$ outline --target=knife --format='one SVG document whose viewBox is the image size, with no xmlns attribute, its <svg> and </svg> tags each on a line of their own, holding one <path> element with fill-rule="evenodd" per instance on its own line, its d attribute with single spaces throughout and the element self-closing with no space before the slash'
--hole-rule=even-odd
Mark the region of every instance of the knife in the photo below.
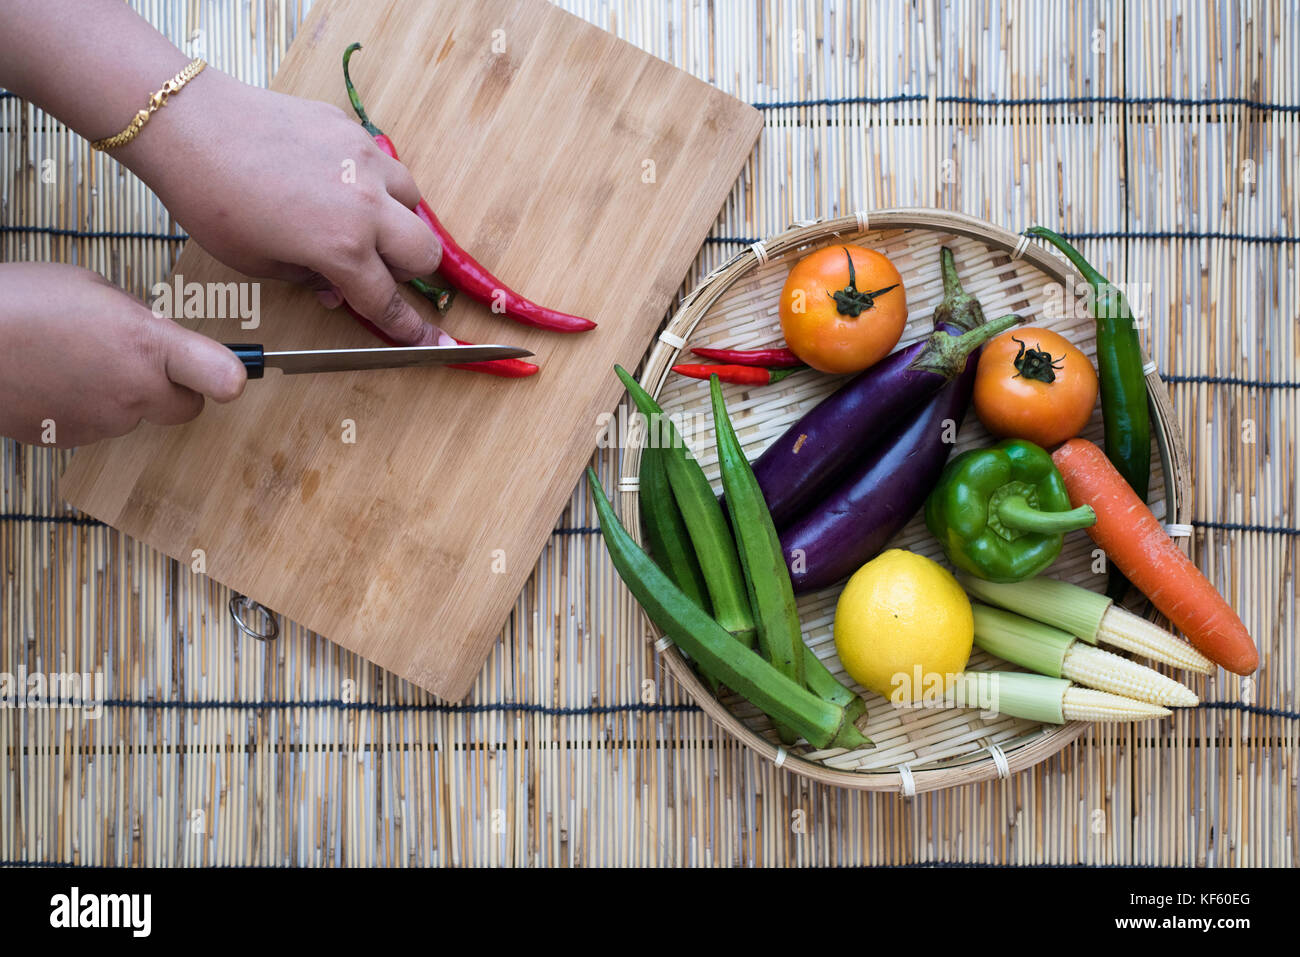
<svg viewBox="0 0 1300 957">
<path fill-rule="evenodd" d="M 528 349 L 492 344 L 474 345 L 400 347 L 284 351 L 268 352 L 258 343 L 226 344 L 242 362 L 250 379 L 262 378 L 267 367 L 279 368 L 284 374 L 293 374 L 469 363 L 499 359 L 522 358 L 533 355 Z"/>
</svg>

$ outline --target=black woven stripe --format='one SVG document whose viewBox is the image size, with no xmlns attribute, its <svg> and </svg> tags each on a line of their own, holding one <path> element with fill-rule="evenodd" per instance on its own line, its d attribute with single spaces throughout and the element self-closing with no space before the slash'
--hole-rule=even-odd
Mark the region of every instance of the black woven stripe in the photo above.
<svg viewBox="0 0 1300 957">
<path fill-rule="evenodd" d="M 237 701 L 219 700 L 208 701 L 107 699 L 99 703 L 106 708 L 147 711 L 268 710 L 335 710 L 377 713 L 437 713 L 441 714 L 524 713 L 556 717 L 600 716 L 618 714 L 702 713 L 702 709 L 692 704 L 654 704 L 634 703 L 572 707 L 559 707 L 517 702 L 496 702 L 480 704 L 416 703 L 385 704 L 374 702 L 345 702 L 339 699 Z M 1258 716 L 1300 720 L 1300 712 L 1278 708 L 1268 708 L 1237 702 L 1202 702 L 1196 706 L 1179 710 L 1237 711 Z M 83 707 L 84 703 L 59 699 L 49 707 Z M 45 699 L 29 699 L 28 707 L 42 707 Z"/>
<path fill-rule="evenodd" d="M 949 94 L 940 94 L 935 97 L 937 103 L 994 107 L 1096 105 L 1206 107 L 1242 107 L 1264 112 L 1300 113 L 1300 105 L 1276 103 L 1242 97 L 1210 97 L 1200 98 L 1161 96 L 1129 96 L 1107 95 L 1011 98 L 969 96 Z M 752 104 L 755 108 L 763 110 L 817 106 L 856 105 L 884 105 L 896 103 L 925 102 L 930 98 L 927 94 L 914 93 L 882 96 L 854 96 L 758 102 Z M 0 89 L 0 99 L 16 99 L 18 95 Z"/>
<path fill-rule="evenodd" d="M 1267 235 L 1225 232 L 1221 231 L 1102 231 L 1098 232 L 1068 232 L 1060 234 L 1065 238 L 1073 241 L 1102 239 L 1111 240 L 1148 240 L 1163 241 L 1182 240 L 1187 241 L 1218 240 L 1271 245 L 1291 245 L 1300 244 L 1300 236 Z M 761 241 L 758 237 L 728 236 L 707 236 L 705 243 L 748 245 Z"/>
<path fill-rule="evenodd" d="M 1172 106 L 1198 108 L 1209 107 L 1242 107 L 1265 112 L 1300 113 L 1300 105 L 1274 103 L 1241 97 L 1184 98 L 1164 96 L 1132 97 L 1100 95 L 1086 96 L 1001 98 L 942 94 L 934 96 L 937 103 L 989 107 L 1104 105 L 1133 106 Z M 854 96 L 759 102 L 751 103 L 756 109 L 765 110 L 823 106 L 856 105 L 884 105 L 915 102 L 927 102 L 930 98 L 925 94 L 895 94 L 886 96 Z"/>
<path fill-rule="evenodd" d="M 115 230 L 107 231 L 89 231 L 57 227 L 20 225 L 14 226 L 0 225 L 0 234 L 8 233 L 19 234 L 35 234 L 84 239 L 138 239 L 159 241 L 182 242 L 190 239 L 187 234 L 152 233 L 148 232 Z"/>
<path fill-rule="evenodd" d="M 102 526 L 105 524 L 88 516 L 54 515 L 42 515 L 22 513 L 0 513 L 0 521 L 52 524 L 62 524 L 78 526 Z"/>
<path fill-rule="evenodd" d="M 40 524 L 59 524 L 94 527 L 102 527 L 106 524 L 87 516 L 45 515 L 22 513 L 0 513 L 0 521 L 22 522 Z M 1300 535 L 1300 528 L 1281 526 L 1193 520 L 1192 524 L 1197 527 L 1226 531 L 1247 532 L 1293 536 Z M 599 527 L 562 527 L 553 529 L 551 535 L 562 536 L 595 535 L 600 533 Z"/>
<path fill-rule="evenodd" d="M 43 515 L 27 513 L 0 513 L 0 521 L 54 524 L 93 527 L 102 527 L 106 524 L 89 516 L 65 515 Z M 552 534 L 558 536 L 599 534 L 599 527 L 560 527 L 552 529 Z"/>
<path fill-rule="evenodd" d="M 386 704 L 375 702 L 348 702 L 338 699 L 240 701 L 236 700 L 158 700 L 106 699 L 101 702 L 85 702 L 60 699 L 49 703 L 49 707 L 78 708 L 98 704 L 106 708 L 146 711 L 275 710 L 333 710 L 375 713 L 433 713 L 454 715 L 498 713 L 521 713 L 557 717 L 601 716 L 630 713 L 645 714 L 700 713 L 702 709 L 692 704 L 657 704 L 635 703 L 573 707 L 559 707 L 519 702 L 493 702 L 481 704 L 460 704 L 435 702 Z M 28 708 L 45 707 L 44 699 L 26 699 Z"/>
<path fill-rule="evenodd" d="M 1289 536 L 1300 536 L 1300 528 L 1289 527 L 1214 521 L 1194 520 L 1190 523 L 1196 527 L 1235 532 L 1248 532 Z"/>
<path fill-rule="evenodd" d="M 1300 388 L 1300 382 L 1251 379 L 1227 376 L 1193 375 L 1177 375 L 1161 373 L 1161 377 L 1165 382 L 1175 384 L 1204 384 L 1238 386 L 1261 389 L 1276 389 L 1283 390 Z"/>
<path fill-rule="evenodd" d="M 925 861 L 912 863 L 884 864 L 836 865 L 840 868 L 881 870 L 900 869 L 1060 869 L 1136 869 L 1149 870 L 1152 865 L 1144 864 L 1088 863 L 1087 862 L 1010 864 L 988 862 Z M 141 866 L 137 864 L 100 864 L 78 863 L 43 860 L 8 860 L 0 860 L 0 868 L 114 869 Z M 218 865 L 192 865 L 206 869 L 223 870 L 227 869 L 244 870 L 276 869 L 281 870 L 300 869 L 300 864 L 222 864 Z"/>
<path fill-rule="evenodd" d="M 1062 233 L 1064 237 L 1073 241 L 1086 240 L 1120 240 L 1187 241 L 1216 240 L 1269 245 L 1300 245 L 1300 236 L 1251 234 L 1220 231 L 1093 231 Z M 37 234 L 84 239 L 139 239 L 155 241 L 183 242 L 191 238 L 186 234 L 155 233 L 140 231 L 99 231 L 43 226 L 11 225 L 0 227 L 0 233 Z M 704 242 L 714 244 L 738 244 L 749 245 L 759 241 L 759 237 L 726 236 L 708 236 Z"/>
</svg>

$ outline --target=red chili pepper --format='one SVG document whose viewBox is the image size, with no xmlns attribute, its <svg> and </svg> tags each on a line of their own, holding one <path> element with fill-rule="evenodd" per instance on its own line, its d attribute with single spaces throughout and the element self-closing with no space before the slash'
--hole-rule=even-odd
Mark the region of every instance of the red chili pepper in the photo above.
<svg viewBox="0 0 1300 957">
<path fill-rule="evenodd" d="M 777 382 L 800 370 L 796 368 L 792 369 L 769 369 L 758 367 L 734 364 L 712 365 L 690 364 L 681 364 L 672 366 L 672 371 L 693 378 L 707 380 L 714 374 L 718 375 L 722 382 L 745 385 L 765 385 Z"/>
<path fill-rule="evenodd" d="M 590 320 L 543 307 L 515 293 L 465 251 L 444 228 L 426 202 L 422 198 L 416 211 L 421 220 L 435 233 L 442 247 L 442 258 L 438 270 L 447 281 L 459 291 L 523 324 L 559 332 L 580 332 L 595 328 L 596 324 Z M 362 105 L 349 74 L 350 55 L 362 45 L 353 42 L 343 55 L 343 69 L 348 97 L 364 128 L 384 153 L 397 160 L 398 154 L 390 138 L 371 122 Z"/>
<path fill-rule="evenodd" d="M 501 377 L 518 378 L 531 376 L 540 371 L 538 365 L 519 359 L 499 359 L 468 363 L 451 364 L 447 368 L 451 368 L 484 373 Z M 344 305 L 351 316 L 369 331 L 388 345 L 393 346 L 401 345 L 394 340 L 345 302 Z M 455 338 L 457 344 L 468 345 L 473 343 Z"/>
<path fill-rule="evenodd" d="M 804 366 L 803 361 L 790 350 L 786 348 L 773 348 L 749 350 L 718 349 L 708 348 L 692 348 L 691 352 L 700 357 L 721 363 L 748 366 L 756 366 L 777 369 L 798 368 Z"/>
</svg>

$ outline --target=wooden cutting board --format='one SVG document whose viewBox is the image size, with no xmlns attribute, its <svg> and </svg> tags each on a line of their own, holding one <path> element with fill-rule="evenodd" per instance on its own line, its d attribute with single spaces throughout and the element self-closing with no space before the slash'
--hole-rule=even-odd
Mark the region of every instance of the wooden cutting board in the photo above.
<svg viewBox="0 0 1300 957">
<path fill-rule="evenodd" d="M 271 87 L 347 108 L 339 61 L 348 42 L 363 42 L 352 71 L 371 116 L 390 135 L 426 197 L 453 235 L 515 289 L 537 301 L 597 320 L 599 329 L 579 336 L 535 331 L 459 298 L 441 324 L 462 339 L 522 345 L 536 352 L 542 373 L 527 380 L 507 380 L 451 369 L 402 370 L 268 378 L 250 383 L 239 402 L 209 408 L 187 427 L 150 427 L 76 452 L 60 486 L 68 502 L 192 567 L 200 548 L 208 575 L 446 699 L 466 696 L 597 442 L 599 415 L 614 408 L 621 390 L 611 366 L 637 364 L 758 137 L 762 117 L 751 107 L 542 0 L 464 0 L 457 2 L 341 0 L 314 6 Z M 325 311 L 306 290 L 268 281 L 261 286 L 261 328 L 241 331 L 238 319 L 186 320 L 188 324 L 221 341 L 262 341 L 271 349 L 379 345 L 344 314 Z M 191 242 L 175 266 L 187 283 L 242 280 Z M 345 442 L 345 419 L 354 424 L 355 442 Z"/>
</svg>

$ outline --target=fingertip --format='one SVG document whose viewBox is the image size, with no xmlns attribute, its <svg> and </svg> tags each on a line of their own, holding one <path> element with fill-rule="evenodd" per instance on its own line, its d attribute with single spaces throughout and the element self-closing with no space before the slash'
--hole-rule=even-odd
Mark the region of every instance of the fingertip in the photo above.
<svg viewBox="0 0 1300 957">
<path fill-rule="evenodd" d="M 414 308 L 396 293 L 385 318 L 385 328 L 391 337 L 405 345 L 414 346 L 424 346 L 436 344 L 440 330 L 425 320 Z"/>
<path fill-rule="evenodd" d="M 202 391 L 216 402 L 224 404 L 235 400 L 242 394 L 248 379 L 246 367 L 235 355 L 223 346 L 218 346 L 225 354 L 219 363 L 214 363 L 214 369 L 207 387 Z"/>
<path fill-rule="evenodd" d="M 322 306 L 327 309 L 335 309 L 341 305 L 343 300 L 341 295 L 334 289 L 317 291 L 315 295 Z"/>
</svg>

